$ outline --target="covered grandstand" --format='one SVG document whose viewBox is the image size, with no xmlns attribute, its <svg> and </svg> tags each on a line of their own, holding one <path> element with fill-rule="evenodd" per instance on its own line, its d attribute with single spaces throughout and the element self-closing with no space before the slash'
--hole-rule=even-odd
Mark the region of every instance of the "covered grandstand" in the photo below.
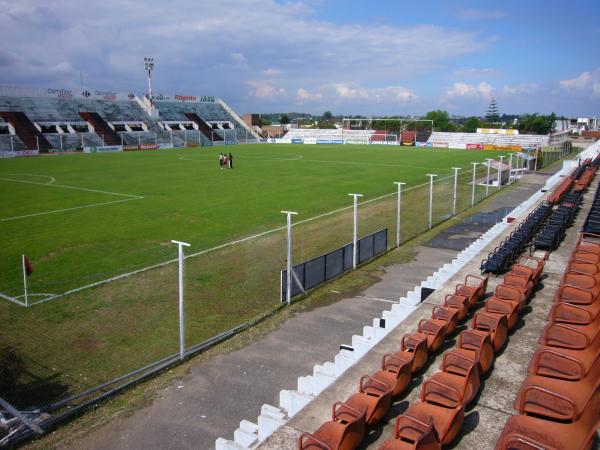
<svg viewBox="0 0 600 450">
<path fill-rule="evenodd" d="M 169 96 L 161 95 L 154 98 L 152 103 L 146 98 L 130 93 L 85 90 L 81 92 L 65 89 L 0 87 L 0 151 L 21 154 L 33 154 L 37 152 L 78 151 L 83 149 L 116 146 L 122 149 L 183 147 L 193 145 L 215 145 L 256 140 L 260 137 L 243 122 L 237 114 L 220 99 L 208 96 L 178 95 Z"/>
</svg>

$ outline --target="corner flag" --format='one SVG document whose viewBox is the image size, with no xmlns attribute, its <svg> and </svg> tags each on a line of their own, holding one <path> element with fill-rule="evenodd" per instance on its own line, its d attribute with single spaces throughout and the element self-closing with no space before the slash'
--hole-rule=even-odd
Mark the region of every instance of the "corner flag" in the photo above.
<svg viewBox="0 0 600 450">
<path fill-rule="evenodd" d="M 26 275 L 29 276 L 32 274 L 33 270 L 33 268 L 30 262 L 26 256 L 24 254 L 23 259 Z"/>
</svg>

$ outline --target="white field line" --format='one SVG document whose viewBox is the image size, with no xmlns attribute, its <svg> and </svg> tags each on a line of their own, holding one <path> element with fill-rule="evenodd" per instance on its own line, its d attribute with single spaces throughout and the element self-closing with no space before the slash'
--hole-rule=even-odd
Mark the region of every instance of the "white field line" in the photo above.
<svg viewBox="0 0 600 450">
<path fill-rule="evenodd" d="M 98 193 L 113 195 L 135 198 L 140 199 L 144 198 L 143 196 L 107 191 L 93 189 L 74 186 L 69 186 L 56 184 L 44 183 L 22 180 L 7 178 L 0 177 L 0 180 L 7 181 L 45 186 L 76 190 Z"/>
<path fill-rule="evenodd" d="M 105 205 L 114 204 L 132 201 L 140 199 L 138 198 L 129 198 L 127 199 L 117 200 L 113 201 L 91 204 L 80 206 L 68 208 L 54 210 L 24 215 L 11 217 L 7 218 L 0 218 L 0 222 L 16 220 L 26 218 L 38 216 L 58 213 L 76 210 L 101 206 Z"/>
<path fill-rule="evenodd" d="M 26 307 L 25 303 L 20 301 L 13 297 L 0 293 L 0 298 L 7 300 L 20 306 Z"/>
<path fill-rule="evenodd" d="M 113 204 L 143 199 L 143 196 L 112 192 L 79 187 L 54 184 L 55 179 L 51 177 L 51 181 L 47 183 L 43 183 L 30 181 L 7 178 L 0 177 L 0 181 L 5 181 L 29 184 L 53 187 L 76 190 L 126 197 L 126 199 L 103 202 L 53 210 L 5 218 L 0 218 L 0 222 L 9 221 L 32 217 L 44 215 L 64 212 Z"/>
<path fill-rule="evenodd" d="M 129 277 L 134 275 L 158 268 L 174 263 L 178 262 L 178 258 L 174 258 L 169 260 L 132 271 L 76 288 L 67 291 L 39 301 L 30 303 L 31 305 L 42 303 L 59 298 L 91 288 Z M 192 258 L 257 238 L 262 237 L 280 231 L 287 229 L 286 225 L 282 226 L 226 243 L 184 256 L 184 259 Z M 352 204 L 350 206 L 338 209 L 293 223 L 292 226 L 300 225 L 347 210 L 352 209 Z M 392 192 L 357 204 L 362 205 L 388 197 L 397 195 L 397 192 Z M 431 184 L 427 182 L 402 190 L 405 192 Z M 439 179 L 437 181 L 454 177 L 452 176 Z"/>
<path fill-rule="evenodd" d="M 12 176 L 27 176 L 39 178 L 45 178 L 50 180 L 46 183 L 42 183 L 42 184 L 47 185 L 52 184 L 56 181 L 54 177 L 43 175 L 32 174 L 26 173 L 3 173 L 2 175 L 7 176 L 5 175 Z"/>
</svg>

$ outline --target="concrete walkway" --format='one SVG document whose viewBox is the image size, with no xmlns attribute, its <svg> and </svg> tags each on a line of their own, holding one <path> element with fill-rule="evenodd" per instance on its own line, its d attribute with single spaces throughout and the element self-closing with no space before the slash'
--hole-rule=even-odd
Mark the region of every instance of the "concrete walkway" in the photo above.
<svg viewBox="0 0 600 450">
<path fill-rule="evenodd" d="M 184 378 L 165 389 L 150 406 L 134 412 L 131 416 L 118 418 L 70 444 L 69 449 L 154 449 L 175 448 L 213 449 L 216 437 L 231 438 L 241 419 L 255 420 L 263 403 L 277 405 L 280 389 L 295 389 L 298 376 L 309 374 L 314 365 L 331 359 L 339 350 L 339 344 L 350 343 L 352 334 L 361 334 L 363 325 L 370 323 L 373 317 L 380 317 L 383 311 L 445 263 L 450 262 L 456 253 L 493 225 L 488 218 L 504 208 L 513 208 L 529 197 L 543 185 L 546 179 L 545 175 L 531 175 L 525 177 L 518 187 L 507 193 L 501 193 L 488 204 L 477 220 L 472 220 L 444 232 L 443 237 L 418 248 L 416 259 L 409 264 L 401 264 L 384 267 L 381 280 L 356 296 L 350 296 L 332 304 L 296 314 L 279 328 L 258 341 L 244 348 L 206 361 L 192 362 L 189 373 Z M 339 392 L 339 399 L 347 397 Z M 383 436 L 390 435 L 384 429 Z"/>
</svg>

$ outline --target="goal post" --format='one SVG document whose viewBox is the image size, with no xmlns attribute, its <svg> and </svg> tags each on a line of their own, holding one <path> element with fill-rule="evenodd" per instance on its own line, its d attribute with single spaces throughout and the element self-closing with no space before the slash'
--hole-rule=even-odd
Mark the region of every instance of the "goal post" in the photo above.
<svg viewBox="0 0 600 450">
<path fill-rule="evenodd" d="M 426 136 L 429 136 L 433 130 L 433 120 L 422 119 L 391 117 L 348 117 L 342 119 L 343 139 L 344 143 L 361 143 L 391 145 L 403 145 L 416 146 L 419 139 L 420 132 L 426 132 Z"/>
</svg>

